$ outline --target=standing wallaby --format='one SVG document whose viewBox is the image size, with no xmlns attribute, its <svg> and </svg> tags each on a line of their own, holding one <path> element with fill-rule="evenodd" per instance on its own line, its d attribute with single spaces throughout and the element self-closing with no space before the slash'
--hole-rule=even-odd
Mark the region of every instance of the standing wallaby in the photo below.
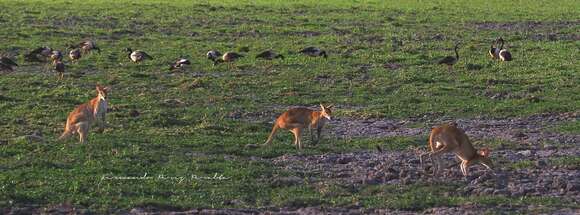
<svg viewBox="0 0 580 215">
<path fill-rule="evenodd" d="M 314 142 L 314 137 L 312 129 L 317 128 L 317 138 L 316 142 L 320 141 L 320 136 L 321 132 L 326 120 L 331 120 L 331 112 L 332 105 L 326 107 L 321 104 L 320 103 L 321 111 L 316 111 L 306 108 L 299 107 L 290 109 L 279 116 L 275 122 L 270 135 L 264 145 L 268 145 L 272 143 L 274 136 L 279 128 L 286 129 L 293 133 L 295 138 L 294 143 L 298 149 L 302 149 L 301 136 L 302 131 L 304 128 L 308 128 L 310 132 L 312 139 L 313 144 Z"/>
<path fill-rule="evenodd" d="M 474 148 L 468 137 L 462 129 L 457 127 L 457 124 L 453 123 L 449 123 L 433 128 L 429 138 L 429 145 L 431 152 L 427 154 L 433 158 L 434 162 L 433 166 L 434 170 L 434 175 L 438 175 L 441 163 L 442 162 L 440 156 L 445 153 L 452 152 L 461 160 L 460 168 L 464 176 L 468 176 L 468 167 L 475 164 L 481 164 L 491 170 L 493 166 L 492 162 L 489 158 L 490 151 L 488 148 L 484 148 L 478 151 Z"/>
<path fill-rule="evenodd" d="M 63 140 L 67 138 L 76 133 L 80 134 L 79 135 L 79 140 L 81 143 L 85 143 L 87 138 L 90 126 L 93 122 L 98 121 L 99 123 L 100 130 L 103 130 L 105 127 L 105 115 L 107 110 L 108 104 L 107 99 L 107 95 L 110 90 L 110 87 L 103 87 L 97 84 L 96 88 L 97 96 L 86 103 L 80 105 L 75 108 L 68 116 L 67 120 L 63 134 L 59 138 L 59 140 Z"/>
</svg>

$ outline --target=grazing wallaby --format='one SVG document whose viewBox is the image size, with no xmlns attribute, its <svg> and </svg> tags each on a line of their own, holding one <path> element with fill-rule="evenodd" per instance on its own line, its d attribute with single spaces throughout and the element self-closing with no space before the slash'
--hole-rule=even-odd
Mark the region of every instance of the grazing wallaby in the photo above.
<svg viewBox="0 0 580 215">
<path fill-rule="evenodd" d="M 484 148 L 478 151 L 473 147 L 471 142 L 465 132 L 454 123 L 447 123 L 432 129 L 429 139 L 429 146 L 432 152 L 428 153 L 434 161 L 433 167 L 434 171 L 434 175 L 438 175 L 441 163 L 442 162 L 440 156 L 445 153 L 452 152 L 461 160 L 460 168 L 464 176 L 468 176 L 468 167 L 475 164 L 481 164 L 491 170 L 493 166 L 492 162 L 489 157 L 490 151 L 488 148 Z"/>
<path fill-rule="evenodd" d="M 93 122 L 98 121 L 101 130 L 103 130 L 105 126 L 105 116 L 107 109 L 108 105 L 107 96 L 110 89 L 109 87 L 103 87 L 97 84 L 96 88 L 97 96 L 86 103 L 78 106 L 69 114 L 67 120 L 63 134 L 59 138 L 59 140 L 63 140 L 67 138 L 76 133 L 80 134 L 79 135 L 79 140 L 81 143 L 85 143 L 87 138 L 90 126 Z"/>
<path fill-rule="evenodd" d="M 317 129 L 317 138 L 316 142 L 320 141 L 320 136 L 323 127 L 327 120 L 331 120 L 332 110 L 331 112 L 332 105 L 326 106 L 326 107 L 321 104 L 320 103 L 321 111 L 316 111 L 306 108 L 299 107 L 290 109 L 279 116 L 275 122 L 270 135 L 267 141 L 263 144 L 267 145 L 271 144 L 276 133 L 279 128 L 290 130 L 293 133 L 295 138 L 294 143 L 298 149 L 302 149 L 301 136 L 302 131 L 305 127 L 309 129 L 313 143 L 314 143 L 314 136 L 312 133 L 312 129 Z"/>
</svg>

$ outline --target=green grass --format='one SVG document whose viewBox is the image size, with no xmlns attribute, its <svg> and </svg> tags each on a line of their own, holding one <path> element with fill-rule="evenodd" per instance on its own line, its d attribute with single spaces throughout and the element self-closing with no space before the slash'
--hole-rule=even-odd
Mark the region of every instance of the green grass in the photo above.
<svg viewBox="0 0 580 215">
<path fill-rule="evenodd" d="M 580 121 L 576 120 L 572 121 L 563 123 L 556 126 L 552 129 L 553 131 L 558 132 L 570 134 L 580 134 Z"/>
<path fill-rule="evenodd" d="M 173 208 L 214 207 L 256 207 L 300 205 L 351 205 L 354 201 L 348 197 L 355 191 L 337 189 L 341 196 L 323 195 L 310 185 L 274 186 L 269 179 L 276 175 L 293 173 L 280 170 L 267 161 L 252 158 L 267 158 L 299 153 L 289 144 L 291 136 L 286 132 L 280 133 L 271 148 L 245 149 L 244 145 L 264 142 L 271 128 L 269 123 L 231 117 L 237 113 L 267 113 L 272 118 L 291 105 L 314 106 L 322 102 L 336 104 L 335 117 L 384 117 L 401 119 L 429 114 L 457 117 L 491 116 L 495 117 L 522 116 L 539 113 L 577 111 L 580 106 L 580 80 L 577 63 L 579 42 L 565 38 L 579 31 L 580 27 L 566 22 L 577 22 L 579 2 L 570 0 L 517 2 L 491 1 L 363 1 L 355 3 L 343 1 L 222 1 L 211 4 L 187 1 L 86 1 L 81 4 L 68 1 L 1 1 L 0 29 L 0 51 L 7 55 L 16 55 L 20 66 L 14 73 L 0 75 L 0 140 L 9 142 L 0 146 L 0 207 L 31 205 L 44 206 L 68 202 L 102 213 L 125 211 L 140 205 L 155 205 Z M 113 126 L 102 134 L 92 132 L 87 145 L 79 145 L 72 140 L 65 143 L 54 141 L 62 131 L 68 111 L 93 97 L 95 83 L 111 85 L 109 123 Z M 77 64 L 71 65 L 67 60 L 67 79 L 58 82 L 55 74 L 43 71 L 40 65 L 23 62 L 22 54 L 41 45 L 62 49 L 84 38 L 95 39 L 103 52 L 86 56 Z M 377 144 L 393 151 L 426 145 L 424 137 L 369 138 L 340 139 L 325 134 L 325 141 L 313 147 L 307 140 L 304 155 L 372 149 Z M 398 192 L 399 202 L 362 193 L 363 206 L 418 210 L 434 206 L 459 205 L 463 201 L 418 195 L 424 192 L 438 193 L 437 188 L 411 186 Z M 146 173 L 155 176 L 161 175 L 177 176 L 222 174 L 231 179 L 223 181 L 189 181 L 180 184 L 170 180 L 122 181 L 100 180 L 103 175 L 140 176 Z M 234 50 L 250 46 L 249 56 L 236 63 L 238 70 L 231 70 L 225 65 L 213 67 L 204 55 L 209 49 Z M 487 58 L 489 43 L 500 35 L 507 41 L 516 61 L 500 64 Z M 451 46 L 461 40 L 461 59 L 452 75 L 434 62 L 441 57 L 452 54 Z M 146 51 L 156 59 L 137 66 L 129 62 L 122 50 L 125 46 Z M 308 58 L 293 53 L 311 44 L 326 49 L 330 55 L 328 60 Z M 168 74 L 168 64 L 180 56 L 188 57 L 193 63 L 189 72 Z M 271 63 L 254 60 L 253 55 L 270 48 L 286 55 L 286 60 Z M 17 139 L 36 130 L 42 131 L 47 141 L 43 143 L 30 143 Z M 515 23 L 512 30 L 483 28 L 483 23 Z M 565 39 L 553 41 L 533 39 L 549 33 L 557 33 Z M 170 107 L 162 103 L 166 99 L 179 99 L 187 104 L 182 107 Z M 405 44 L 394 51 L 390 40 L 395 37 Z M 396 63 L 402 66 L 399 70 L 384 69 L 385 63 Z M 227 205 L 227 200 L 240 199 L 241 205 Z M 577 123 L 560 130 L 575 132 Z M 492 99 L 491 94 L 506 93 L 504 98 Z M 521 27 L 537 21 L 541 23 L 533 28 Z M 135 118 L 128 116 L 133 109 L 141 115 Z M 444 36 L 441 40 L 433 39 L 438 33 Z"/>
</svg>

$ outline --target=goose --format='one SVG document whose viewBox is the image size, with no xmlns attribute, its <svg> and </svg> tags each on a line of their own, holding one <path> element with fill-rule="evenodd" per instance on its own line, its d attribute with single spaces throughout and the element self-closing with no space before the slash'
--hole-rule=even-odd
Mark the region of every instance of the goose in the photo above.
<svg viewBox="0 0 580 215">
<path fill-rule="evenodd" d="M 256 59 L 261 58 L 267 60 L 271 60 L 279 58 L 284 59 L 284 56 L 280 54 L 278 54 L 271 50 L 266 50 L 268 51 L 264 51 L 257 55 L 256 54 Z"/>
<path fill-rule="evenodd" d="M 212 60 L 215 63 L 217 59 L 219 59 L 222 55 L 219 51 L 215 50 L 211 50 L 209 51 L 208 51 L 206 55 L 208 59 Z"/>
<path fill-rule="evenodd" d="M 13 71 L 13 67 L 18 66 L 18 64 L 14 62 L 14 61 L 7 57 L 0 57 L 0 71 L 6 71 L 4 70 L 11 72 Z"/>
<path fill-rule="evenodd" d="M 130 48 L 126 48 L 125 51 L 126 52 L 128 53 L 128 58 L 135 63 L 137 63 L 143 61 L 147 59 L 153 59 L 152 57 L 145 52 L 140 50 L 136 50 L 134 51 Z"/>
<path fill-rule="evenodd" d="M 101 52 L 100 48 L 96 46 L 96 43 L 92 40 L 86 40 L 79 43 L 77 47 L 79 47 L 85 54 L 91 52 L 92 50 L 96 50 L 99 54 Z"/>
<path fill-rule="evenodd" d="M 169 70 L 173 70 L 180 69 L 184 68 L 186 65 L 191 65 L 191 62 L 189 60 L 182 58 L 179 59 L 174 63 L 170 66 Z"/>
<path fill-rule="evenodd" d="M 47 47 L 39 47 L 26 54 L 25 53 L 25 58 L 27 61 L 36 62 L 45 62 L 47 58 L 49 58 L 51 55 L 53 50 L 51 48 Z"/>
<path fill-rule="evenodd" d="M 324 51 L 316 47 L 307 47 L 303 49 L 298 52 L 312 57 L 323 56 L 324 58 L 328 58 L 327 57 L 326 51 Z"/>
<path fill-rule="evenodd" d="M 503 38 L 500 37 L 499 40 L 501 43 L 501 45 L 499 49 L 499 59 L 502 61 L 512 61 L 512 56 L 510 52 L 506 49 L 502 48 L 504 47 L 504 42 Z"/>
<path fill-rule="evenodd" d="M 52 62 L 57 61 L 61 61 L 63 57 L 63 55 L 61 51 L 56 50 L 52 51 L 52 52 L 50 56 L 50 58 Z"/>
<path fill-rule="evenodd" d="M 454 48 L 455 55 L 456 55 L 455 57 L 451 56 L 447 56 L 439 61 L 438 64 L 444 64 L 448 66 L 449 71 L 452 71 L 452 66 L 457 63 L 459 59 L 459 55 L 457 50 L 459 45 L 460 44 L 456 44 Z"/>
<path fill-rule="evenodd" d="M 227 62 L 233 62 L 238 59 L 246 56 L 239 54 L 235 52 L 226 52 L 222 57 L 214 61 L 214 65 L 217 65 L 218 63 Z"/>
<path fill-rule="evenodd" d="M 58 73 L 59 73 L 59 80 L 62 80 L 64 76 L 65 69 L 65 65 L 62 61 L 58 61 L 58 60 L 53 62 L 54 66 L 54 70 Z"/>
<path fill-rule="evenodd" d="M 491 43 L 490 50 L 489 49 L 488 53 L 492 59 L 498 59 L 499 57 L 499 48 L 495 47 L 497 46 L 497 39 L 492 45 Z"/>
<path fill-rule="evenodd" d="M 81 57 L 81 50 L 78 48 L 76 48 L 72 50 L 69 53 L 69 58 L 70 58 L 72 62 L 77 62 Z"/>
</svg>

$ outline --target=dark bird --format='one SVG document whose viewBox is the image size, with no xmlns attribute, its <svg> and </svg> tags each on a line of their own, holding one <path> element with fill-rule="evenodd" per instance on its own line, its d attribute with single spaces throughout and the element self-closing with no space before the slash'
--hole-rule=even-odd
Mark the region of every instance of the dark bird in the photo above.
<svg viewBox="0 0 580 215">
<path fill-rule="evenodd" d="M 18 64 L 14 62 L 14 61 L 7 57 L 0 57 L 0 71 L 7 71 L 11 72 L 13 71 L 13 67 L 18 66 Z"/>
<path fill-rule="evenodd" d="M 191 62 L 189 60 L 182 58 L 181 58 L 176 61 L 176 62 L 171 65 L 169 70 L 173 70 L 180 69 L 184 68 L 186 65 L 191 65 Z"/>
<path fill-rule="evenodd" d="M 266 50 L 268 51 L 264 51 L 257 55 L 256 58 L 261 58 L 267 60 L 271 60 L 279 58 L 284 59 L 284 56 L 280 54 L 278 54 L 271 50 Z"/>
<path fill-rule="evenodd" d="M 50 58 L 52 62 L 57 61 L 62 61 L 63 55 L 61 51 L 55 50 L 51 52 Z"/>
<path fill-rule="evenodd" d="M 126 52 L 128 53 L 128 58 L 135 63 L 143 61 L 147 59 L 153 59 L 152 57 L 145 52 L 140 50 L 136 50 L 134 51 L 130 48 L 126 48 L 125 51 Z"/>
<path fill-rule="evenodd" d="M 316 47 L 308 47 L 299 51 L 299 53 L 300 53 L 313 57 L 324 56 L 322 57 L 327 58 L 327 56 L 326 51 L 324 51 Z"/>
<path fill-rule="evenodd" d="M 215 50 L 211 50 L 209 51 L 208 51 L 206 55 L 208 59 L 212 60 L 215 63 L 222 55 L 219 51 Z"/>
<path fill-rule="evenodd" d="M 510 52 L 506 49 L 502 48 L 504 47 L 504 42 L 503 38 L 500 37 L 499 40 L 500 43 L 501 41 L 501 45 L 499 49 L 499 59 L 502 61 L 512 61 L 512 56 Z"/>
<path fill-rule="evenodd" d="M 53 50 L 51 48 L 47 47 L 39 47 L 24 55 L 26 60 L 28 61 L 35 62 L 46 62 L 47 58 L 49 58 L 51 55 Z"/>
<path fill-rule="evenodd" d="M 242 58 L 246 56 L 233 52 L 226 52 L 223 56 L 215 61 L 214 60 L 214 65 L 219 64 L 217 63 L 228 62 L 233 62 L 240 58 Z"/>
<path fill-rule="evenodd" d="M 456 55 L 455 57 L 451 56 L 447 56 L 439 61 L 438 64 L 444 64 L 448 66 L 449 71 L 452 71 L 452 66 L 457 63 L 459 59 L 459 55 L 457 50 L 459 45 L 460 44 L 456 44 L 454 48 L 455 54 Z"/>
<path fill-rule="evenodd" d="M 490 50 L 489 49 L 488 53 L 492 59 L 498 59 L 499 57 L 499 50 L 500 52 L 499 48 L 495 47 L 497 46 L 497 41 L 499 40 L 496 40 L 492 45 L 491 43 Z"/>
<path fill-rule="evenodd" d="M 59 80 L 62 80 L 64 76 L 65 68 L 65 64 L 61 61 L 56 61 L 53 63 L 54 67 L 54 71 L 56 71 L 59 75 Z"/>
<path fill-rule="evenodd" d="M 72 62 L 77 62 L 81 57 L 81 50 L 78 48 L 76 48 L 72 50 L 69 53 L 69 58 L 70 58 Z"/>
</svg>

